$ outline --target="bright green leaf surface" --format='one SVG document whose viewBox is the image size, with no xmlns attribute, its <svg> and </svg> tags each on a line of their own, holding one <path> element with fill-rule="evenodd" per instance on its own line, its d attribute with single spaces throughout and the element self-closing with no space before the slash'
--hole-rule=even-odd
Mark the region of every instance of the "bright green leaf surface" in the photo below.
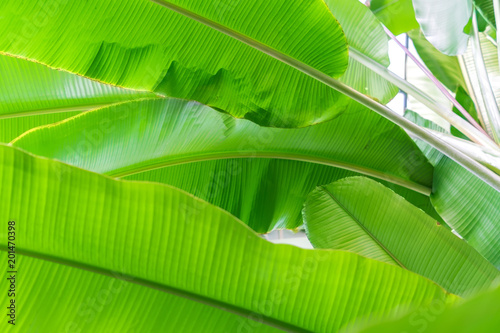
<svg viewBox="0 0 500 333">
<path fill-rule="evenodd" d="M 430 306 L 403 317 L 395 321 L 380 324 L 358 332 L 369 333 L 398 333 L 402 332 L 415 333 L 419 333 L 423 332 L 432 333 L 452 332 L 461 333 L 479 332 L 484 333 L 497 333 L 500 326 L 500 298 L 500 288 L 491 292 L 485 293 L 455 306 L 447 306 L 442 302 L 435 302 Z"/>
<path fill-rule="evenodd" d="M 385 66 L 389 66 L 390 62 L 388 54 L 388 38 L 380 23 L 369 9 L 357 0 L 327 0 L 326 3 L 333 14 L 339 21 L 345 33 L 350 49 L 355 49 L 359 52 Z M 372 97 L 385 104 L 391 100 L 399 91 L 398 87 L 390 83 L 369 69 L 351 58 L 349 58 L 349 65 L 345 73 L 339 80 L 364 94 Z M 360 106 L 352 101 L 350 108 L 360 109 Z"/>
<path fill-rule="evenodd" d="M 489 186 L 459 165 L 447 158 L 443 158 L 435 167 L 432 201 L 437 211 L 441 215 L 448 225 L 457 231 L 472 246 L 487 259 L 498 268 L 500 268 L 500 246 L 498 241 L 500 237 L 500 193 Z"/>
<path fill-rule="evenodd" d="M 412 0 L 372 0 L 370 3 L 370 8 L 377 17 L 393 34 L 398 35 L 420 27 L 415 17 L 415 13 L 412 4 Z"/>
<path fill-rule="evenodd" d="M 257 236 L 247 227 L 228 213 L 175 188 L 153 183 L 119 181 L 44 158 L 35 157 L 13 147 L 0 145 L 0 178 L 3 189 L 0 193 L 0 216 L 3 221 L 15 220 L 17 225 L 16 244 L 18 253 L 102 273 L 120 272 L 147 286 L 176 293 L 207 305 L 228 306 L 242 314 L 251 315 L 262 313 L 262 303 L 273 303 L 261 318 L 263 323 L 275 323 L 288 327 L 319 332 L 334 332 L 355 320 L 369 315 L 374 319 L 388 316 L 389 311 L 397 309 L 400 314 L 415 306 L 427 305 L 436 300 L 451 302 L 456 299 L 425 278 L 397 267 L 342 251 L 306 250 L 287 245 L 272 244 Z M 26 311 L 24 320 L 30 324 L 38 312 L 36 307 Z M 61 299 L 53 304 L 54 309 L 67 310 Z M 0 233 L 1 245 L 6 248 L 6 233 Z M 70 319 L 79 314 L 65 311 Z M 53 321 L 54 328 L 59 329 L 60 322 Z M 62 293 L 71 300 L 71 293 Z M 129 316 L 117 312 L 117 316 Z"/>
<path fill-rule="evenodd" d="M 43 0 L 35 4 L 4 0 L 0 5 L 0 35 L 5 37 L 0 40 L 0 51 L 35 60 L 49 65 L 115 85 L 153 91 L 170 96 L 196 100 L 227 112 L 239 118 L 246 118 L 264 125 L 283 127 L 301 127 L 331 119 L 346 109 L 348 99 L 332 89 L 297 70 L 237 40 L 155 3 L 139 0 L 81 1 Z M 180 1 L 167 1 L 190 10 L 214 23 L 220 24 L 264 44 L 328 75 L 337 77 L 344 73 L 348 60 L 346 39 L 339 24 L 321 0 L 304 1 L 266 0 L 255 1 L 250 5 L 245 1 Z M 256 20 L 255 13 L 265 13 Z"/>
<path fill-rule="evenodd" d="M 0 322 L 2 332 L 83 332 L 109 333 L 166 332 L 247 332 L 253 330 L 278 333 L 282 331 L 260 323 L 258 314 L 254 317 L 255 321 L 194 301 L 140 285 L 140 281 L 119 271 L 110 272 L 108 276 L 69 266 L 27 256 L 17 253 L 16 262 L 19 268 L 16 286 L 19 291 L 16 296 L 17 317 L 15 326 L 6 325 L 9 316 Z M 4 304 L 10 304 L 6 293 L 2 293 L 0 300 Z M 3 262 L 7 262 L 7 252 L 1 251 L 0 258 Z"/>
<path fill-rule="evenodd" d="M 453 293 L 464 296 L 491 285 L 495 278 L 500 277 L 500 272 L 464 241 L 460 239 L 423 212 L 383 185 L 365 177 L 350 177 L 318 188 L 309 195 L 304 207 L 304 220 L 308 237 L 315 248 L 324 248 L 351 251 L 361 255 L 405 268 L 429 278 Z"/>
<path fill-rule="evenodd" d="M 410 138 L 399 128 L 377 115 L 362 109 L 359 113 L 345 114 L 329 122 L 302 129 L 282 129 L 262 128 L 249 121 L 236 119 L 197 103 L 174 99 L 143 101 L 117 105 L 85 113 L 55 125 L 50 125 L 27 133 L 14 141 L 14 145 L 39 155 L 57 159 L 90 170 L 115 176 L 128 176 L 132 178 L 163 182 L 180 187 L 226 209 L 242 219 L 259 232 L 265 232 L 276 227 L 296 228 L 300 223 L 300 208 L 306 196 L 315 186 L 325 184 L 343 177 L 361 173 L 415 189 L 423 189 L 431 185 L 432 167 Z M 433 210 L 424 196 L 397 186 L 397 191 L 433 215 Z M 242 158 L 267 158 L 261 161 L 223 161 Z M 165 170 L 150 170 L 168 166 Z M 145 175 L 132 175 L 146 171 Z M 283 160 L 274 162 L 270 158 Z"/>
<path fill-rule="evenodd" d="M 154 98 L 154 94 L 123 89 L 106 85 L 69 73 L 52 69 L 46 66 L 29 61 L 0 54 L 0 142 L 8 142 L 31 128 L 55 122 L 69 117 L 83 111 L 119 102 L 149 97 Z"/>
<path fill-rule="evenodd" d="M 52 69 L 46 66 L 29 61 L 8 56 L 0 55 L 0 101 L 0 120 L 6 118 L 37 114 L 44 114 L 75 111 L 84 111 L 118 102 L 148 97 L 156 97 L 151 93 L 134 91 L 105 85 L 82 77 L 65 72 Z"/>
<path fill-rule="evenodd" d="M 330 183 L 339 179 L 361 174 L 347 170 L 313 163 L 289 160 L 260 158 L 248 159 L 223 159 L 175 165 L 124 177 L 124 179 L 160 182 L 188 191 L 194 195 L 226 210 L 246 223 L 257 232 L 265 233 L 273 229 L 287 228 L 292 229 L 299 227 L 303 223 L 301 211 L 308 194 L 317 186 Z M 427 196 L 390 183 L 378 180 L 436 219 L 443 222 L 434 209 Z"/>
<path fill-rule="evenodd" d="M 28 116 L 20 117 L 8 118 L 0 119 L 0 142 L 7 143 L 11 141 L 20 135 L 27 131 L 36 127 L 51 124 L 65 119 L 76 115 L 80 113 L 78 110 L 73 112 L 66 112 L 45 114 Z"/>
<path fill-rule="evenodd" d="M 410 186 L 414 183 L 424 186 L 430 186 L 432 177 L 432 167 L 404 131 L 374 113 L 362 112 L 344 115 L 330 122 L 301 129 L 286 129 L 262 128 L 246 120 L 239 120 L 198 103 L 176 99 L 160 99 L 124 103 L 84 113 L 53 126 L 49 125 L 29 132 L 16 139 L 13 144 L 35 154 L 52 158 L 96 172 L 117 176 L 127 175 L 150 169 L 174 164 L 219 158 L 260 157 L 294 159 L 342 167 Z"/>
</svg>

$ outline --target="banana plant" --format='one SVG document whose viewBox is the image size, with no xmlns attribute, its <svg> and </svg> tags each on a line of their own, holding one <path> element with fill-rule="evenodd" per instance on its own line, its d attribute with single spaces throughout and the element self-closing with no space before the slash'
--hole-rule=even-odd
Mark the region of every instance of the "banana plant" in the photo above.
<svg viewBox="0 0 500 333">
<path fill-rule="evenodd" d="M 364 4 L 356 0 L 93 0 L 83 1 L 51 0 L 27 1 L 4 0 L 0 4 L 0 214 L 4 226 L 0 230 L 1 262 L 14 261 L 4 287 L 15 290 L 0 297 L 8 312 L 0 331 L 43 332 L 332 332 L 411 331 L 478 328 L 494 332 L 495 323 L 479 312 L 467 313 L 475 304 L 485 309 L 496 302 L 498 291 L 488 294 L 500 276 L 500 129 L 497 32 L 500 12 L 498 1 L 373 0 Z M 437 101 L 426 89 L 390 72 L 389 41 L 393 40 L 449 104 Z M 305 230 L 314 250 L 273 244 L 259 236 L 277 229 Z M 408 109 L 402 116 L 387 105 L 402 90 L 447 126 L 442 127 Z M 418 54 L 411 51 L 395 37 L 405 32 Z M 420 316 L 430 310 L 436 318 L 422 322 Z M 466 321 L 471 326 L 455 325 L 455 318 Z"/>
</svg>

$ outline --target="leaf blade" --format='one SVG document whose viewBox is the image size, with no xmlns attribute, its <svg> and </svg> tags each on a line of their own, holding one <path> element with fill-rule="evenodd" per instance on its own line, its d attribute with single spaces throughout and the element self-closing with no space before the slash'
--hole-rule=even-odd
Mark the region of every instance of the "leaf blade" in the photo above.
<svg viewBox="0 0 500 333">
<path fill-rule="evenodd" d="M 398 268 L 342 251 L 311 251 L 285 245 L 272 244 L 257 236 L 246 226 L 226 212 L 172 187 L 150 183 L 119 181 L 44 158 L 39 158 L 12 147 L 0 145 L 1 177 L 5 191 L 1 191 L 0 214 L 7 220 L 15 219 L 18 225 L 31 226 L 18 229 L 16 246 L 22 251 L 63 263 L 70 262 L 86 267 L 109 271 L 121 269 L 123 273 L 148 283 L 178 290 L 184 294 L 194 294 L 208 301 L 223 302 L 249 312 L 259 312 L 259 301 L 267 300 L 269 289 L 281 294 L 280 303 L 265 313 L 267 317 L 300 328 L 319 332 L 337 330 L 357 317 L 369 314 L 378 318 L 397 308 L 403 312 L 414 306 L 429 304 L 436 298 L 450 303 L 456 299 L 428 280 Z M 34 208 L 43 205 L 51 209 L 33 211 L 39 214 L 31 214 L 22 207 L 29 202 Z M 332 291 L 333 297 L 310 297 L 311 293 L 322 293 L 326 290 Z M 367 285 L 368 271 L 380 271 L 375 280 L 370 276 L 371 284 Z M 318 316 L 307 308 L 323 308 L 324 316 Z M 310 273 L 304 274 L 304 266 L 316 262 Z M 352 292 L 356 292 L 360 302 L 351 302 Z M 350 308 L 349 312 L 339 313 L 338 308 Z M 1 243 L 6 244 L 6 235 L 1 234 Z M 389 292 L 379 286 L 382 282 L 388 287 Z M 219 237 L 206 237 L 215 232 Z M 59 177 L 61 182 L 51 181 Z M 144 244 L 150 245 L 145 252 Z"/>
<path fill-rule="evenodd" d="M 45 16 L 47 23 L 39 28 L 34 36 L 27 37 L 17 32 L 26 30 L 40 12 L 38 7 L 20 5 L 16 1 L 2 3 L 2 12 L 7 13 L 0 22 L 0 32 L 7 37 L 0 45 L 0 51 L 40 61 L 49 65 L 115 85 L 152 91 L 165 95 L 197 100 L 230 113 L 239 118 L 247 118 L 268 126 L 291 127 L 304 127 L 333 117 L 345 108 L 347 99 L 304 74 L 235 39 L 151 2 L 137 0 L 83 3 L 60 2 L 53 0 L 46 0 L 47 6 L 52 4 L 55 10 Z M 256 25 L 250 7 L 241 2 L 230 4 L 233 8 L 224 15 L 217 15 L 219 1 L 206 2 L 195 9 L 207 11 L 207 20 L 219 25 L 232 17 L 241 13 L 239 20 L 231 20 L 235 34 L 247 34 L 263 45 L 267 44 L 300 63 L 309 64 L 328 75 L 337 76 L 343 73 L 347 64 L 347 46 L 341 28 L 322 1 L 316 0 L 312 2 L 255 2 L 252 9 L 267 10 L 268 19 Z M 66 18 L 80 15 L 85 21 L 76 22 Z M 191 3 L 172 1 L 185 7 L 191 7 Z M 301 97 L 289 98 L 291 90 Z M 277 24 L 282 24 L 281 29 L 270 29 Z M 279 31 L 286 31 L 288 35 L 281 36 Z M 273 15 L 281 19 L 273 21 Z M 302 45 L 310 45 L 306 50 Z"/>
<path fill-rule="evenodd" d="M 431 279 L 451 292 L 463 296 L 469 295 L 482 289 L 487 288 L 500 276 L 500 272 L 472 248 L 423 212 L 417 209 L 401 197 L 377 182 L 363 177 L 349 177 L 318 188 L 309 196 L 303 211 L 308 238 L 315 247 L 352 251 L 361 255 L 403 267 Z"/>
</svg>

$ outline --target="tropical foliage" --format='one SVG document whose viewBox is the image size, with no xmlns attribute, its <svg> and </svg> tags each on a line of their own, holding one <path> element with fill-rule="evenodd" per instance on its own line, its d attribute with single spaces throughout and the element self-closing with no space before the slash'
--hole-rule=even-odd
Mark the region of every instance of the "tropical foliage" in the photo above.
<svg viewBox="0 0 500 333">
<path fill-rule="evenodd" d="M 496 32 L 500 6 L 496 0 L 374 0 L 365 4 L 355 0 L 92 0 L 84 1 L 50 0 L 25 1 L 3 0 L 0 4 L 0 218 L 1 259 L 14 280 L 4 280 L 1 304 L 17 306 L 0 323 L 1 332 L 414 332 L 496 332 L 500 326 L 498 314 L 500 263 L 500 74 Z M 419 79 L 402 78 L 389 70 L 389 40 L 418 68 Z M 305 232 L 314 250 L 269 242 L 261 236 L 279 228 Z M 400 114 L 386 105 L 399 93 L 404 93 L 412 107 Z"/>
</svg>

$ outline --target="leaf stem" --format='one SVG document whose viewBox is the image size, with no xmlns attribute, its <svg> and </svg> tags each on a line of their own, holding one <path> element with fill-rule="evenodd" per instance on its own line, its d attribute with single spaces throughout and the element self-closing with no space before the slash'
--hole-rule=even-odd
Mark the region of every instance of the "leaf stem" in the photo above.
<svg viewBox="0 0 500 333">
<path fill-rule="evenodd" d="M 490 137 L 484 134 L 483 131 L 479 131 L 473 126 L 450 110 L 447 107 L 440 104 L 422 91 L 407 81 L 401 78 L 386 68 L 350 46 L 350 56 L 352 59 L 357 61 L 395 85 L 402 90 L 411 95 L 420 102 L 442 117 L 459 130 L 470 139 L 477 143 L 490 148 L 499 150 L 497 145 L 491 141 Z"/>
<path fill-rule="evenodd" d="M 306 162 L 325 165 L 352 171 L 371 177 L 377 178 L 412 190 L 427 196 L 431 195 L 431 188 L 422 184 L 377 170 L 341 161 L 306 155 L 277 152 L 250 151 L 243 153 L 240 151 L 225 151 L 221 153 L 192 155 L 188 157 L 181 157 L 169 159 L 159 159 L 151 161 L 148 165 L 130 165 L 124 168 L 112 170 L 103 174 L 110 175 L 108 176 L 121 178 L 135 174 L 175 165 L 205 161 L 223 159 L 246 158 L 259 158 L 280 159 Z"/>
</svg>

